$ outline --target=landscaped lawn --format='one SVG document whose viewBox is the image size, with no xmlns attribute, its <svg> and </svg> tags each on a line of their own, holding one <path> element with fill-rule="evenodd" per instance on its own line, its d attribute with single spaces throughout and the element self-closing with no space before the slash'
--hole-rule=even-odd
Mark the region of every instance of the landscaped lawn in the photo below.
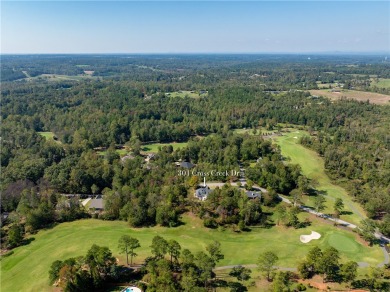
<svg viewBox="0 0 390 292">
<path fill-rule="evenodd" d="M 330 245 L 340 248 L 343 260 L 365 261 L 371 264 L 380 263 L 383 259 L 382 251 L 377 247 L 367 247 L 355 241 L 355 234 L 338 229 L 329 224 L 322 223 L 314 220 L 312 226 L 301 229 L 288 229 L 284 227 L 261 228 L 257 227 L 250 232 L 236 233 L 229 229 L 223 231 L 203 228 L 201 219 L 186 214 L 183 218 L 184 224 L 176 228 L 155 227 L 134 229 L 130 228 L 126 222 L 89 219 L 60 224 L 51 229 L 38 232 L 30 244 L 15 249 L 13 254 L 3 259 L 1 263 L 1 281 L 2 291 L 12 292 L 27 291 L 50 291 L 51 289 L 48 285 L 48 271 L 53 261 L 84 255 L 92 244 L 107 246 L 112 250 L 115 257 L 119 258 L 121 264 L 125 263 L 125 258 L 118 250 L 118 240 L 122 235 L 127 234 L 140 239 L 141 248 L 136 252 L 140 255 L 135 259 L 135 263 L 141 263 L 144 258 L 150 255 L 150 247 L 153 236 L 160 235 L 167 239 L 175 239 L 181 244 L 182 248 L 187 248 L 194 252 L 204 250 L 207 244 L 215 240 L 220 241 L 225 258 L 217 266 L 244 264 L 255 264 L 259 254 L 265 251 L 274 250 L 280 259 L 278 265 L 284 267 L 295 267 L 298 261 L 304 258 L 310 248 L 318 244 L 322 249 Z M 303 234 L 309 234 L 313 230 L 318 232 L 323 236 L 318 240 L 314 240 L 307 244 L 300 243 L 299 236 Z M 300 213 L 301 220 L 309 214 L 305 213 Z M 345 247 L 354 245 L 353 249 Z"/>
<path fill-rule="evenodd" d="M 324 212 L 327 213 L 334 213 L 333 205 L 336 198 L 342 198 L 345 206 L 345 211 L 353 212 L 353 214 L 343 215 L 340 218 L 355 224 L 359 224 L 362 219 L 365 218 L 365 213 L 361 206 L 357 203 L 352 201 L 351 197 L 347 193 L 345 189 L 332 183 L 329 177 L 326 175 L 324 167 L 324 161 L 316 152 L 306 148 L 298 143 L 299 137 L 309 134 L 307 132 L 299 130 L 293 130 L 289 133 L 287 133 L 273 139 L 281 147 L 282 155 L 291 158 L 291 163 L 295 163 L 301 166 L 303 174 L 311 179 L 315 179 L 318 183 L 317 189 L 326 192 L 327 208 Z M 309 197 L 305 196 L 305 202 L 308 206 L 312 206 L 313 201 L 313 197 Z"/>
<path fill-rule="evenodd" d="M 141 150 L 146 153 L 156 153 L 160 150 L 157 149 L 160 147 L 171 145 L 172 145 L 174 151 L 175 150 L 179 148 L 183 148 L 186 147 L 188 143 L 187 142 L 179 143 L 174 142 L 172 143 L 159 143 L 147 144 L 143 145 Z"/>
</svg>

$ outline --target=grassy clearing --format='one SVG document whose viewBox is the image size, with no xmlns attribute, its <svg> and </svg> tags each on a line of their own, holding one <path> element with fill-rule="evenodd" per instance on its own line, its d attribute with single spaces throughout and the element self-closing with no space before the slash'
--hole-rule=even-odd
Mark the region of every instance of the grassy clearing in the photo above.
<svg viewBox="0 0 390 292">
<path fill-rule="evenodd" d="M 81 75 L 69 75 L 49 74 L 42 74 L 34 77 L 29 77 L 25 80 L 32 81 L 40 81 L 44 80 L 52 82 L 64 81 L 64 80 L 68 81 L 69 80 L 74 81 L 78 81 L 88 79 L 98 80 L 98 79 L 102 78 L 100 77 L 93 76 L 89 74 Z"/>
<path fill-rule="evenodd" d="M 171 92 L 164 94 L 167 96 L 177 98 L 177 97 L 182 98 L 186 97 L 195 98 L 205 97 L 209 95 L 208 94 L 207 92 L 202 94 L 198 91 L 177 91 L 175 92 Z"/>
<path fill-rule="evenodd" d="M 365 213 L 360 205 L 352 201 L 351 197 L 348 195 L 345 189 L 332 183 L 330 179 L 325 172 L 323 159 L 315 152 L 304 147 L 298 143 L 298 138 L 309 133 L 299 130 L 294 131 L 275 138 L 274 141 L 280 146 L 283 155 L 291 158 L 291 162 L 299 164 L 301 166 L 303 174 L 308 177 L 317 181 L 318 183 L 317 189 L 326 192 L 327 196 L 327 208 L 325 209 L 325 213 L 333 213 L 333 205 L 336 198 L 342 198 L 345 205 L 345 211 L 353 212 L 352 214 L 342 215 L 340 218 L 352 223 L 357 224 L 365 217 Z M 305 197 L 305 203 L 309 206 L 313 206 L 313 197 Z"/>
<path fill-rule="evenodd" d="M 359 101 L 365 101 L 369 100 L 370 102 L 371 103 L 380 105 L 389 104 L 390 99 L 390 95 L 378 94 L 380 93 L 367 92 L 352 90 L 342 90 L 338 92 L 333 92 L 329 90 L 324 89 L 320 90 L 310 90 L 311 95 L 323 96 L 331 99 L 332 100 L 337 100 L 343 97 L 356 100 Z"/>
<path fill-rule="evenodd" d="M 173 150 L 177 150 L 177 149 L 186 147 L 188 143 L 187 142 L 179 143 L 174 142 L 172 143 L 159 143 L 147 144 L 143 145 L 141 150 L 145 153 L 156 153 L 160 150 L 157 149 L 160 147 L 171 145 L 172 145 L 173 149 Z"/>
<path fill-rule="evenodd" d="M 55 139 L 56 136 L 55 133 L 51 132 L 37 132 L 38 134 L 42 136 L 47 140 L 49 141 L 50 140 L 54 141 L 60 144 L 61 144 L 61 141 Z"/>
<path fill-rule="evenodd" d="M 375 87 L 386 88 L 390 88 L 390 79 L 381 78 L 377 81 L 376 82 L 373 78 L 371 84 L 370 83 L 370 87 L 374 87 L 375 85 Z"/>
<path fill-rule="evenodd" d="M 116 149 L 115 152 L 118 153 L 121 157 L 126 155 L 130 152 L 128 150 L 124 149 Z M 107 151 L 107 150 L 103 151 L 97 151 L 97 152 L 99 156 L 103 156 L 106 155 Z"/>
<path fill-rule="evenodd" d="M 133 229 L 128 227 L 127 222 L 115 221 L 104 221 L 93 219 L 89 219 L 60 224 L 51 229 L 42 231 L 32 237 L 36 238 L 29 245 L 16 248 L 14 254 L 2 260 L 1 271 L 2 275 L 1 279 L 2 291 L 53 291 L 48 285 L 48 271 L 53 261 L 84 255 L 92 244 L 107 246 L 113 251 L 113 255 L 118 258 L 122 265 L 125 261 L 124 254 L 119 254 L 118 245 L 118 240 L 124 233 L 140 239 L 141 248 L 137 250 L 139 256 L 135 259 L 135 263 L 141 263 L 146 256 L 150 255 L 150 246 L 153 236 L 160 235 L 167 239 L 175 239 L 181 244 L 182 248 L 187 248 L 194 252 L 204 250 L 206 246 L 214 240 L 220 241 L 225 258 L 217 265 L 219 266 L 256 263 L 257 256 L 261 253 L 270 250 L 276 251 L 280 259 L 278 265 L 286 267 L 295 267 L 297 262 L 305 256 L 310 248 L 316 245 L 324 248 L 329 246 L 329 238 L 346 238 L 351 241 L 355 241 L 355 234 L 341 230 L 336 229 L 331 225 L 314 220 L 311 227 L 300 229 L 287 229 L 283 227 L 263 228 L 252 228 L 252 232 L 236 233 L 230 230 L 213 230 L 204 228 L 200 219 L 190 215 L 184 215 L 183 220 L 184 224 L 176 228 L 169 228 L 157 227 Z M 348 250 L 342 252 L 343 260 L 367 261 L 371 264 L 377 264 L 383 260 L 382 252 L 379 247 L 368 247 L 356 242 L 357 248 L 352 251 Z M 300 243 L 299 236 L 303 234 L 309 234 L 313 229 L 323 235 L 320 239 L 306 244 Z M 300 213 L 301 220 L 310 214 Z"/>
</svg>

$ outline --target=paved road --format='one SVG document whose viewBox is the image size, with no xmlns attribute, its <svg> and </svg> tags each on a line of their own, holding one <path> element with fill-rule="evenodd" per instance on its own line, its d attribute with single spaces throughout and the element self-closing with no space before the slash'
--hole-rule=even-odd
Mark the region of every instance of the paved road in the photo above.
<svg viewBox="0 0 390 292">
<path fill-rule="evenodd" d="M 329 220 L 346 227 L 353 229 L 357 228 L 357 226 L 353 224 L 340 219 L 336 219 L 326 214 L 318 212 L 309 207 L 300 205 L 299 208 L 304 211 L 315 215 L 322 218 Z M 279 195 L 278 195 L 280 199 L 284 202 L 288 204 L 292 204 L 292 202 L 288 199 Z"/>
<path fill-rule="evenodd" d="M 215 271 L 229 269 L 231 269 L 235 267 L 240 266 L 248 268 L 255 268 L 258 266 L 255 264 L 248 264 L 246 265 L 232 265 L 217 267 L 213 269 Z M 279 270 L 288 271 L 292 271 L 294 272 L 298 270 L 295 268 L 283 267 L 277 266 L 275 266 L 273 267 Z"/>
</svg>

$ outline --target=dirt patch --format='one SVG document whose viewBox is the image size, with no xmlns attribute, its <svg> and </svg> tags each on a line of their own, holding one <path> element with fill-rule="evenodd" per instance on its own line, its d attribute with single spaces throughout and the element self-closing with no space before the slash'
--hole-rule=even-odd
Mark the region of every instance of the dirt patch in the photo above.
<svg viewBox="0 0 390 292">
<path fill-rule="evenodd" d="M 334 92 L 327 90 L 310 90 L 310 94 L 318 96 L 322 96 L 335 100 L 345 97 L 359 101 L 365 101 L 369 100 L 370 103 L 381 105 L 390 104 L 390 96 L 382 94 L 370 92 L 357 91 L 353 90 L 343 90 L 339 92 Z"/>
</svg>

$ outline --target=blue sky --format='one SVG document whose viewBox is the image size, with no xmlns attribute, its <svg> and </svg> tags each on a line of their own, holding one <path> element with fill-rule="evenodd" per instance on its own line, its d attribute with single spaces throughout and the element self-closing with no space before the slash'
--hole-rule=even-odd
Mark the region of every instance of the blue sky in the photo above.
<svg viewBox="0 0 390 292">
<path fill-rule="evenodd" d="M 337 52 L 390 52 L 390 1 L 251 1 L 247 2 L 225 1 L 184 1 L 180 2 L 158 1 L 27 1 L 1 1 L 1 53 L 224 53 Z"/>
</svg>

